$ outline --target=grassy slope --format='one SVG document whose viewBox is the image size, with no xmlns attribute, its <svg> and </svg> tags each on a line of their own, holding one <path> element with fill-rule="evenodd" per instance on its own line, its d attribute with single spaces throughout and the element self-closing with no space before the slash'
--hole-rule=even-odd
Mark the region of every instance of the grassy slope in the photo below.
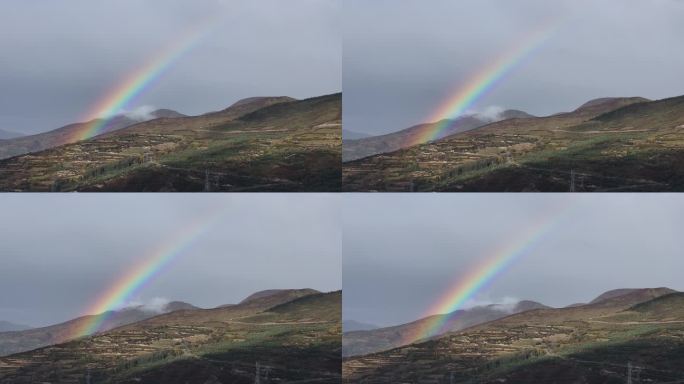
<svg viewBox="0 0 684 384">
<path fill-rule="evenodd" d="M 684 96 L 651 102 L 635 98 L 582 109 L 570 113 L 541 118 L 504 120 L 463 134 L 451 136 L 436 142 L 344 164 L 343 189 L 348 190 L 378 190 L 473 191 L 566 191 L 570 190 L 571 170 L 576 176 L 575 191 L 678 191 L 684 188 Z"/>
<path fill-rule="evenodd" d="M 684 380 L 684 372 L 678 369 L 684 361 L 684 299 L 680 293 L 669 294 L 664 290 L 652 290 L 643 294 L 579 307 L 550 310 L 538 310 L 513 316 L 435 340 L 378 354 L 346 360 L 344 364 L 345 382 L 357 382 L 363 378 L 368 384 L 392 381 L 406 382 L 449 383 L 452 375 L 456 383 L 525 382 L 588 383 L 625 382 L 628 361 L 641 369 L 641 378 L 661 382 L 666 378 Z M 629 302 L 639 302 L 647 301 L 630 307 Z M 648 299 L 662 294 L 656 299 Z"/>
<path fill-rule="evenodd" d="M 172 119 L 159 119 L 85 141 L 33 154 L 0 161 L 0 171 L 5 177 L 0 180 L 0 190 L 43 191 L 55 190 L 68 191 L 203 191 L 207 183 L 210 191 L 332 191 L 340 189 L 341 124 L 341 94 L 336 94 L 298 101 L 287 101 L 271 105 L 259 105 L 261 109 L 251 110 L 245 105 L 239 105 L 232 110 L 202 116 Z"/>
<path fill-rule="evenodd" d="M 256 362 L 270 369 L 269 378 L 287 382 L 302 380 L 324 383 L 340 382 L 341 323 L 339 313 L 341 294 L 337 292 L 327 294 L 309 293 L 310 297 L 294 292 L 258 299 L 228 307 L 211 310 L 191 310 L 174 312 L 98 335 L 60 345 L 0 359 L 0 383 L 27 383 L 36 380 L 53 380 L 62 383 L 82 383 L 89 366 L 93 383 L 198 383 L 213 382 L 254 383 Z M 5 367 L 10 364 L 20 365 L 11 369 Z"/>
</svg>

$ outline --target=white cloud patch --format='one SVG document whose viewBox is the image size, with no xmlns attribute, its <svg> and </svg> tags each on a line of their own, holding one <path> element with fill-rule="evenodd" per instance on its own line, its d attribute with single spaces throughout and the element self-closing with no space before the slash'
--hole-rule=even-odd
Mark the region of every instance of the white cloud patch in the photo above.
<svg viewBox="0 0 684 384">
<path fill-rule="evenodd" d="M 153 106 L 149 105 L 144 105 L 138 107 L 131 111 L 123 111 L 122 113 L 126 116 L 134 120 L 140 121 L 144 121 L 151 120 L 157 117 L 152 113 L 157 109 Z"/>
<path fill-rule="evenodd" d="M 469 309 L 477 307 L 493 306 L 497 309 L 504 312 L 511 313 L 513 312 L 516 306 L 520 301 L 520 299 L 512 297 L 505 297 L 498 299 L 491 299 L 487 297 L 482 298 L 472 299 L 464 303 L 463 309 Z"/>
<path fill-rule="evenodd" d="M 139 300 L 132 301 L 127 303 L 123 308 L 139 308 L 147 312 L 155 313 L 159 314 L 167 312 L 167 306 L 170 302 L 169 299 L 158 297 L 156 297 L 145 301 Z"/>
<path fill-rule="evenodd" d="M 473 114 L 484 120 L 491 122 L 499 121 L 504 119 L 502 115 L 504 113 L 505 109 L 495 105 L 491 105 L 482 110 L 474 112 Z"/>
</svg>

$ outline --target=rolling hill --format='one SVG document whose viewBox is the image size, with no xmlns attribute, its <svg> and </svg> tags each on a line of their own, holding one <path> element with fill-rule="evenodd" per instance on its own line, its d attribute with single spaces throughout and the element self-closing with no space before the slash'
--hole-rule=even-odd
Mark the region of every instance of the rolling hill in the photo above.
<svg viewBox="0 0 684 384">
<path fill-rule="evenodd" d="M 591 101 L 570 112 L 543 117 L 515 118 L 492 123 L 466 132 L 455 134 L 433 142 L 345 163 L 343 167 L 343 190 L 348 191 L 617 191 L 680 191 L 684 189 L 684 96 L 652 101 L 637 97 L 625 98 L 604 98 Z"/>
<path fill-rule="evenodd" d="M 86 122 L 76 123 L 67 125 L 57 129 L 42 133 L 24 136 L 16 136 L 8 140 L 0 141 L 0 159 L 10 158 L 11 157 L 44 150 L 77 141 L 78 133 L 101 120 L 97 119 Z M 174 118 L 186 116 L 175 111 L 167 109 L 160 109 L 151 112 L 148 116 L 131 116 L 123 114 L 118 115 L 112 118 L 106 125 L 103 133 L 115 131 L 144 121 L 159 118 Z"/>
<path fill-rule="evenodd" d="M 434 383 L 528 383 L 534 382 L 573 383 L 626 383 L 631 375 L 632 382 L 671 383 L 684 381 L 684 297 L 681 293 L 665 288 L 631 290 L 619 296 L 612 295 L 585 305 L 570 307 L 531 310 L 447 334 L 435 339 L 409 345 L 383 352 L 345 359 L 343 363 L 343 383 L 384 383 L 391 382 Z"/>
<path fill-rule="evenodd" d="M 293 100 L 287 97 L 251 98 L 234 104 L 225 110 L 192 117 L 159 118 L 100 135 L 90 139 L 0 161 L 0 190 L 7 191 L 292 191 L 335 191 L 340 189 L 341 163 L 341 93 L 302 100 Z"/>
<path fill-rule="evenodd" d="M 89 382 L 94 383 L 153 383 L 182 384 L 278 382 L 283 383 L 339 383 L 341 376 L 341 292 L 322 293 L 309 290 L 283 290 L 275 294 L 257 298 L 236 305 L 211 309 L 190 309 L 171 312 L 94 335 L 31 351 L 0 358 L 0 384 L 14 383 L 56 382 L 70 384 Z"/>
<path fill-rule="evenodd" d="M 490 117 L 476 114 L 459 117 L 452 120 L 443 120 L 433 123 L 421 124 L 388 134 L 368 137 L 343 137 L 343 161 L 349 161 L 358 159 L 377 154 L 392 152 L 404 148 L 410 147 L 421 135 L 425 130 L 429 130 L 439 125 L 444 125 L 445 127 L 435 139 L 439 139 L 454 134 L 471 130 L 490 123 L 495 120 L 503 120 L 513 118 L 523 118 L 534 117 L 524 112 L 515 110 L 507 110 L 500 113 L 494 120 Z"/>
<path fill-rule="evenodd" d="M 459 330 L 504 317 L 513 314 L 535 309 L 549 308 L 539 303 L 530 301 L 522 301 L 511 307 L 498 305 L 481 306 L 462 310 L 458 310 L 449 314 L 431 316 L 408 323 L 395 326 L 369 330 L 345 331 L 343 335 L 343 357 L 362 355 L 395 348 L 408 344 L 406 340 L 428 324 L 439 323 L 444 323 L 442 334 Z"/>
<path fill-rule="evenodd" d="M 0 332 L 0 356 L 4 356 L 12 354 L 31 350 L 37 348 L 60 343 L 70 340 L 76 332 L 91 321 L 94 316 L 84 316 L 61 323 L 44 327 L 4 332 Z M 159 311 L 146 309 L 142 306 L 131 307 L 112 312 L 101 326 L 100 330 L 107 330 L 131 323 L 143 320 L 157 315 L 163 313 L 184 309 L 197 309 L 189 304 L 181 302 L 172 302 L 167 304 Z"/>
</svg>

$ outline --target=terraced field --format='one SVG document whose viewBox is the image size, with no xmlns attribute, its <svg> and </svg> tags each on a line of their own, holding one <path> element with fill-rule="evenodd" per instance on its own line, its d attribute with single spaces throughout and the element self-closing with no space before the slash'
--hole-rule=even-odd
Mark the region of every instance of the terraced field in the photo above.
<svg viewBox="0 0 684 384">
<path fill-rule="evenodd" d="M 338 383 L 341 378 L 341 292 L 322 294 L 303 291 L 288 291 L 223 308 L 204 310 L 181 310 L 84 338 L 27 352 L 0 358 L 0 384 L 45 382 L 73 384 L 86 382 L 99 383 L 253 383 L 258 378 L 264 382 L 297 383 Z"/>
<path fill-rule="evenodd" d="M 440 338 L 395 349 L 390 351 L 346 359 L 343 364 L 344 383 L 530 383 L 534 382 L 573 383 L 625 383 L 630 376 L 639 382 L 672 383 L 684 381 L 684 295 L 680 293 L 665 294 L 656 290 L 646 294 L 641 293 L 626 295 L 619 300 L 611 300 L 570 308 L 533 310 L 450 334 Z"/>
<path fill-rule="evenodd" d="M 538 118 L 518 118 L 505 120 L 429 143 L 345 163 L 343 167 L 343 190 L 350 191 L 655 191 L 684 191 L 684 96 L 656 101 L 646 101 L 640 98 L 608 99 L 591 102 L 573 112 Z"/>
<path fill-rule="evenodd" d="M 136 125 L 87 140 L 0 161 L 0 190 L 9 191 L 334 191 L 340 189 L 341 165 L 341 93 L 298 101 L 276 99 L 265 104 L 262 99 L 256 99 L 220 112 L 195 117 L 161 118 Z"/>
</svg>

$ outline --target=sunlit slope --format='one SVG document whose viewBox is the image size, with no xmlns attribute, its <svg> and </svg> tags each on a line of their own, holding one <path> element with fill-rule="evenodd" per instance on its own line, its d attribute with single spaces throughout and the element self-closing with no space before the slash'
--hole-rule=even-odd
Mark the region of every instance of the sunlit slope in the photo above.
<svg viewBox="0 0 684 384">
<path fill-rule="evenodd" d="M 343 190 L 432 191 L 676 191 L 684 189 L 684 96 L 655 101 L 645 101 L 641 98 L 602 99 L 588 103 L 572 112 L 537 118 L 509 119 L 430 143 L 394 152 L 345 163 L 343 173 Z"/>
<path fill-rule="evenodd" d="M 568 383 L 625 383 L 628 376 L 628 364 L 641 369 L 641 379 L 657 383 L 684 381 L 684 373 L 680 369 L 684 361 L 684 302 L 681 295 L 664 288 L 638 290 L 624 295 L 577 307 L 533 310 L 445 335 L 435 340 L 418 343 L 385 352 L 347 359 L 344 363 L 344 382 L 384 383 L 389 382 L 442 383 L 552 382 L 560 384 Z"/>
<path fill-rule="evenodd" d="M 338 315 L 341 302 L 341 292 L 313 293 L 308 290 L 282 291 L 273 296 L 231 306 L 209 310 L 181 310 L 129 325 L 93 336 L 0 359 L 0 383 L 32 383 L 36 380 L 63 383 L 82 383 L 89 375 L 92 383 L 166 383 L 173 384 L 217 382 L 228 383 L 254 383 L 258 371 L 262 381 L 266 378 L 278 382 L 340 383 L 341 320 Z"/>
<path fill-rule="evenodd" d="M 83 141 L 32 154 L 0 161 L 0 190 L 15 191 L 330 191 L 339 190 L 341 169 L 341 93 L 298 101 L 279 98 L 277 103 L 264 103 L 261 97 L 223 111 L 192 117 L 158 119 Z"/>
</svg>

